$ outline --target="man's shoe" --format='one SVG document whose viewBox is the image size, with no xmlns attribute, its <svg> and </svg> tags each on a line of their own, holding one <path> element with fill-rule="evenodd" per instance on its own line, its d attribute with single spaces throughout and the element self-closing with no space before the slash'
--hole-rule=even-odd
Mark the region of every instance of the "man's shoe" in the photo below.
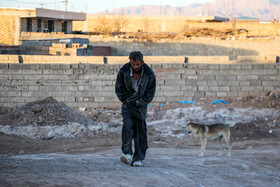
<svg viewBox="0 0 280 187">
<path fill-rule="evenodd" d="M 129 154 L 122 154 L 120 158 L 120 161 L 126 164 L 131 165 L 132 161 L 132 156 Z"/>
<path fill-rule="evenodd" d="M 140 160 L 136 161 L 134 161 L 133 164 L 134 167 L 141 167 L 142 165 L 142 161 Z"/>
</svg>

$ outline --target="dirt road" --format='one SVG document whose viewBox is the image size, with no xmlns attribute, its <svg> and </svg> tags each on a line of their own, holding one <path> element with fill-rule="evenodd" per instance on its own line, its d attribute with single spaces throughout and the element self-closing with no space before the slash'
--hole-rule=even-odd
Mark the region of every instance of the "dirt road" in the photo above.
<svg viewBox="0 0 280 187">
<path fill-rule="evenodd" d="M 10 148 L 5 154 L 2 148 L 1 151 L 0 186 L 150 186 L 256 186 L 280 186 L 280 168 L 280 137 L 255 140 L 237 141 L 233 143 L 232 157 L 226 157 L 227 150 L 223 150 L 223 156 L 218 157 L 218 145 L 216 141 L 212 141 L 208 143 L 205 157 L 198 157 L 200 148 L 199 143 L 188 144 L 179 139 L 167 139 L 159 141 L 154 137 L 149 137 L 150 143 L 146 159 L 143 163 L 143 167 L 139 168 L 132 167 L 124 164 L 119 161 L 120 149 L 120 137 L 116 134 L 101 136 L 70 139 L 36 140 L 27 139 L 1 134 L 1 142 L 5 141 Z"/>
<path fill-rule="evenodd" d="M 214 105 L 203 100 L 193 105 L 166 105 L 162 107 L 149 107 L 147 123 L 148 125 L 149 147 L 146 158 L 143 163 L 143 167 L 137 168 L 123 164 L 119 161 L 121 140 L 121 130 L 122 122 L 120 110 L 107 110 L 99 109 L 95 111 L 87 111 L 85 117 L 65 105 L 50 98 L 28 104 L 21 108 L 0 116 L 0 186 L 115 186 L 143 186 L 147 187 L 178 186 L 206 186 L 237 186 L 280 187 L 280 104 L 280 90 L 267 96 L 254 98 L 250 97 L 234 99 L 226 105 L 220 104 Z M 197 157 L 200 153 L 200 144 L 199 139 L 187 134 L 186 122 L 192 120 L 210 124 L 214 123 L 235 124 L 231 129 L 232 157 L 226 157 L 227 150 L 223 150 L 223 156 L 218 157 L 219 147 L 217 141 L 208 141 L 206 148 L 205 157 Z M 95 122 L 89 123 L 92 119 Z"/>
</svg>

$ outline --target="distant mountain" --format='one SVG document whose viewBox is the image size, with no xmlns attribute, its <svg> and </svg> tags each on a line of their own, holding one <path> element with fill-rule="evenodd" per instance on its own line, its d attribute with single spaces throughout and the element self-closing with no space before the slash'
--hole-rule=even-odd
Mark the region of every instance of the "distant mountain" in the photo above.
<svg viewBox="0 0 280 187">
<path fill-rule="evenodd" d="M 250 17 L 258 18 L 261 20 L 272 20 L 275 16 L 278 20 L 280 17 L 280 0 L 217 0 L 210 3 L 200 4 L 196 3 L 181 7 L 174 7 L 167 5 L 163 6 L 149 5 L 142 5 L 130 7 L 115 8 L 112 12 L 104 11 L 98 14 L 114 14 L 137 15 L 182 15 L 186 16 L 205 15 L 211 15 L 223 17 L 230 17 L 228 18 L 237 17 L 245 17 L 243 16 Z"/>
</svg>

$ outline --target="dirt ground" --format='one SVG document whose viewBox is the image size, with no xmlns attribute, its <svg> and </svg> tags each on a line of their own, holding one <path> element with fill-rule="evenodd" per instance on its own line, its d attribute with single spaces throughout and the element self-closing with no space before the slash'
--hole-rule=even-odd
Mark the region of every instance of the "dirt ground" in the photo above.
<svg viewBox="0 0 280 187">
<path fill-rule="evenodd" d="M 0 119 L 2 129 L 0 133 L 0 186 L 150 186 L 280 186 L 280 168 L 280 92 L 276 90 L 263 97 L 255 97 L 237 98 L 229 100 L 227 105 L 221 103 L 214 105 L 210 102 L 202 99 L 193 105 L 189 104 L 172 104 L 161 106 L 153 106 L 149 108 L 148 117 L 148 129 L 149 147 L 146 158 L 143 163 L 143 167 L 137 168 L 126 165 L 119 161 L 121 140 L 121 118 L 119 110 L 110 110 L 100 109 L 84 112 L 82 116 L 68 108 L 63 104 L 49 98 L 43 101 L 31 103 L 11 112 L 2 112 Z M 200 143 L 198 138 L 188 134 L 184 124 L 190 119 L 208 119 L 209 123 L 213 121 L 237 122 L 231 130 L 232 152 L 232 157 L 226 157 L 227 149 L 225 148 L 221 157 L 218 156 L 218 141 L 208 141 L 206 148 L 205 157 L 198 157 L 200 150 Z M 51 123 L 45 124 L 44 117 L 52 111 L 54 121 L 57 113 L 56 107 L 64 108 L 64 111 L 72 112 L 70 117 L 66 112 L 61 120 L 73 120 L 78 123 L 88 123 L 88 118 L 94 121 L 93 126 L 97 127 L 90 131 L 83 130 L 78 134 L 73 133 L 69 136 L 63 136 L 53 129 L 53 133 L 47 132 L 53 136 L 44 135 L 37 126 L 47 128 L 55 125 Z M 28 138 L 22 129 L 28 125 L 26 117 L 37 123 L 31 126 L 36 126 L 37 132 Z M 61 113 L 57 117 L 61 117 Z"/>
</svg>

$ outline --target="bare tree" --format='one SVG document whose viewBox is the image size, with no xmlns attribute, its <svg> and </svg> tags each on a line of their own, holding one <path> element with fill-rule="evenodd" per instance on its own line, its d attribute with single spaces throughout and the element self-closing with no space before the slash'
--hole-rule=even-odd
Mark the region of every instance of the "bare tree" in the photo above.
<svg viewBox="0 0 280 187">
<path fill-rule="evenodd" d="M 106 18 L 106 16 L 105 15 L 101 15 L 99 16 L 98 17 L 98 27 L 97 25 L 96 30 L 98 33 L 107 34 L 112 33 L 112 28 L 111 19 Z"/>
<path fill-rule="evenodd" d="M 113 19 L 114 32 L 117 34 L 118 34 L 125 31 L 125 26 L 126 26 L 128 21 L 128 17 L 125 15 L 125 11 L 123 7 L 121 10 L 121 13 L 119 14 L 114 14 Z"/>
</svg>

